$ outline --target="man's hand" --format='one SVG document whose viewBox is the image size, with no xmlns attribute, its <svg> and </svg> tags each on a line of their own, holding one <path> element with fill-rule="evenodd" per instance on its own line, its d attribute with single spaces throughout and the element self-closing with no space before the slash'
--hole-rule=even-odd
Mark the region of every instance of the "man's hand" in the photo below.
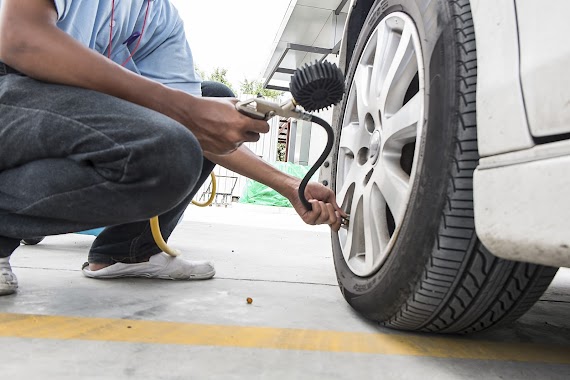
<svg viewBox="0 0 570 380">
<path fill-rule="evenodd" d="M 340 229 L 341 223 L 341 217 L 347 217 L 346 213 L 338 206 L 334 192 L 328 188 L 318 183 L 313 182 L 309 182 L 305 190 L 305 196 L 312 206 L 311 212 L 305 208 L 300 199 L 296 190 L 293 195 L 288 197 L 296 211 L 307 224 L 315 225 L 320 224 L 329 224 L 332 230 L 336 232 Z"/>
<path fill-rule="evenodd" d="M 175 118 L 193 132 L 205 152 L 220 155 L 224 155 L 233 152 L 244 142 L 255 142 L 259 140 L 260 134 L 269 132 L 269 126 L 266 121 L 253 119 L 238 112 L 235 107 L 236 99 L 224 98 L 202 98 L 188 97 L 186 102 L 179 105 L 179 116 Z M 177 94 L 185 99 L 185 94 Z"/>
</svg>

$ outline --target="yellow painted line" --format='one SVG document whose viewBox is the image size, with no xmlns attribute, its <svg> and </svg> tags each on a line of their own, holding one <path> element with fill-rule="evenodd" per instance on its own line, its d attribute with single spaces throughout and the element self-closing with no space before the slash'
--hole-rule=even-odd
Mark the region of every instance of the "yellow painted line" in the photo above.
<svg viewBox="0 0 570 380">
<path fill-rule="evenodd" d="M 537 344 L 478 341 L 473 338 L 420 336 L 409 334 L 396 334 L 347 332 L 260 327 L 217 325 L 154 321 L 21 314 L 0 313 L 0 337 L 8 337 L 42 339 L 99 341 L 200 346 L 213 346 L 331 352 L 414 356 L 448 358 L 570 364 L 570 346 L 541 345 Z"/>
</svg>

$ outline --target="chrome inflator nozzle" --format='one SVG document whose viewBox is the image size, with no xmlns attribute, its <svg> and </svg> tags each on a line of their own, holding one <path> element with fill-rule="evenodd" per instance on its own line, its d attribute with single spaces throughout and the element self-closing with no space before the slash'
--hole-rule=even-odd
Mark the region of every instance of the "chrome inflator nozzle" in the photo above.
<svg viewBox="0 0 570 380">
<path fill-rule="evenodd" d="M 322 119 L 309 113 L 327 108 L 340 102 L 345 92 L 344 74 L 336 65 L 329 62 L 323 61 L 309 65 L 307 64 L 294 72 L 290 84 L 290 89 L 293 99 L 281 104 L 272 103 L 262 98 L 255 98 L 236 103 L 236 109 L 240 112 L 255 119 L 266 120 L 278 115 L 284 117 L 305 120 L 321 125 L 327 132 L 327 144 L 323 152 L 316 162 L 309 170 L 299 186 L 298 192 L 300 200 L 309 211 L 313 208 L 306 198 L 304 192 L 308 182 L 312 176 L 323 163 L 331 151 L 334 140 L 334 133 L 331 126 Z M 345 223 L 348 225 L 348 218 Z"/>
</svg>

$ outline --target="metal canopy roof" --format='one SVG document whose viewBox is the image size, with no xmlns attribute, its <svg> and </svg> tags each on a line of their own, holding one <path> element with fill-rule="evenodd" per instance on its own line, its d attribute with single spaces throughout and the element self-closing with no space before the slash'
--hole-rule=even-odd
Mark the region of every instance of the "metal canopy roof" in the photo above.
<svg viewBox="0 0 570 380">
<path fill-rule="evenodd" d="M 295 69 L 306 63 L 324 59 L 327 55 L 338 53 L 348 9 L 349 0 L 292 0 L 283 19 L 264 72 L 264 88 L 287 91 L 291 76 Z"/>
</svg>

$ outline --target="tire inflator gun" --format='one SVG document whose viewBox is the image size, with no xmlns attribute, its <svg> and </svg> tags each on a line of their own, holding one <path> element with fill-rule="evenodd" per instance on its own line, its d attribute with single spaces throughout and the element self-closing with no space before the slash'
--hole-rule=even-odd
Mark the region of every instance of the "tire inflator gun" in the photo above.
<svg viewBox="0 0 570 380">
<path fill-rule="evenodd" d="M 279 105 L 261 98 L 256 98 L 238 102 L 235 107 L 239 112 L 255 119 L 268 120 L 275 116 L 279 116 L 307 121 L 321 125 L 327 133 L 327 143 L 323 152 L 302 180 L 298 190 L 299 199 L 307 209 L 311 210 L 312 206 L 305 197 L 305 189 L 310 179 L 325 161 L 333 147 L 334 139 L 334 133 L 332 127 L 326 121 L 310 113 L 328 108 L 340 102 L 345 91 L 344 76 L 342 72 L 336 65 L 326 61 L 317 61 L 311 65 L 307 64 L 295 71 L 290 83 L 290 91 L 293 98 Z M 348 225 L 348 218 L 343 218 L 342 224 Z"/>
<path fill-rule="evenodd" d="M 344 76 L 342 72 L 336 65 L 326 61 L 306 65 L 296 70 L 290 82 L 290 91 L 293 98 L 281 104 L 274 103 L 262 98 L 254 98 L 236 103 L 236 108 L 239 112 L 252 118 L 266 121 L 275 116 L 279 116 L 307 121 L 321 125 L 327 133 L 327 143 L 323 152 L 301 181 L 298 191 L 299 197 L 302 203 L 308 210 L 312 210 L 312 206 L 305 196 L 305 189 L 311 178 L 324 162 L 333 148 L 334 134 L 332 127 L 326 121 L 310 113 L 328 108 L 340 102 L 345 92 Z M 151 220 L 151 231 L 158 246 L 166 253 L 172 256 L 178 256 L 180 252 L 168 246 L 161 236 L 157 216 Z M 349 218 L 342 218 L 342 225 L 348 226 Z"/>
</svg>

